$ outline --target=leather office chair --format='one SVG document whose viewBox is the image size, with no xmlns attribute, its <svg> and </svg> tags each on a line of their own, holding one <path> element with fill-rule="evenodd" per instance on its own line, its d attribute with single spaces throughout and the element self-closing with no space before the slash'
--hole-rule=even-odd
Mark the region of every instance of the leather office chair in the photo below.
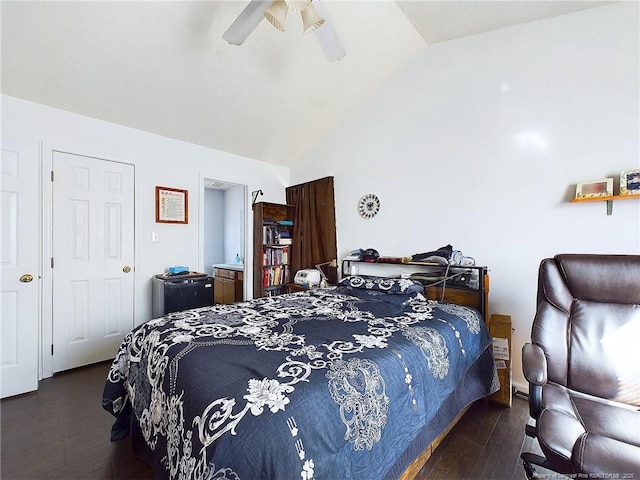
<svg viewBox="0 0 640 480">
<path fill-rule="evenodd" d="M 640 478 L 640 255 L 609 255 L 563 254 L 542 261 L 539 268 L 537 310 L 532 329 L 531 342 L 524 345 L 522 352 L 523 372 L 529 384 L 529 411 L 536 424 L 526 426 L 526 434 L 537 439 L 545 457 L 524 451 L 521 455 L 528 479 L 533 477 L 536 465 L 577 478 Z"/>
</svg>

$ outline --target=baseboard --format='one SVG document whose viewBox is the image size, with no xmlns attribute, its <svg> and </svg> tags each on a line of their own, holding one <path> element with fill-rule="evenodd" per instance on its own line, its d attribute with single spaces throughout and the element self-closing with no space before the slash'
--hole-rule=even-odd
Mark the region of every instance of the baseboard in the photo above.
<svg viewBox="0 0 640 480">
<path fill-rule="evenodd" d="M 524 396 L 528 396 L 529 390 L 529 385 L 527 384 L 523 384 L 513 383 L 513 387 L 515 395 L 516 394 L 523 394 Z"/>
</svg>

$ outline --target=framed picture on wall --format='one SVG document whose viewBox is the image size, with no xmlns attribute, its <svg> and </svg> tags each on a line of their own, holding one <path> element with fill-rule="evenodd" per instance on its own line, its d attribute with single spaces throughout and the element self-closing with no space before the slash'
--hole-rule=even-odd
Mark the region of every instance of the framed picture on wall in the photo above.
<svg viewBox="0 0 640 480">
<path fill-rule="evenodd" d="M 156 223 L 165 223 L 188 224 L 188 191 L 180 189 L 159 186 L 155 186 Z"/>
<path fill-rule="evenodd" d="M 604 179 L 578 183 L 576 186 L 576 193 L 575 198 L 584 198 L 607 197 L 613 195 L 613 178 L 606 178 Z"/>
<path fill-rule="evenodd" d="M 640 169 L 630 169 L 622 172 L 620 178 L 620 195 L 640 195 Z"/>
</svg>

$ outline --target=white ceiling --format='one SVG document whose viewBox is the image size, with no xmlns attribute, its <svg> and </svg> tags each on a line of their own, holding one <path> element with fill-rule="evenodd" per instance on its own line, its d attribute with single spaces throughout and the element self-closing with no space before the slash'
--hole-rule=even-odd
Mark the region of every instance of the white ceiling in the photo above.
<svg viewBox="0 0 640 480">
<path fill-rule="evenodd" d="M 286 33 L 281 33 L 264 20 L 242 46 L 231 46 L 220 38 L 248 1 L 137 1 L 83 1 L 39 2 L 2 0 L 1 93 L 157 134 L 277 164 L 292 165 L 384 85 L 416 55 L 431 44 L 611 3 L 590 1 L 370 1 L 322 0 L 348 53 L 342 60 L 328 63 L 315 36 L 302 36 L 300 16 L 289 13 Z"/>
</svg>

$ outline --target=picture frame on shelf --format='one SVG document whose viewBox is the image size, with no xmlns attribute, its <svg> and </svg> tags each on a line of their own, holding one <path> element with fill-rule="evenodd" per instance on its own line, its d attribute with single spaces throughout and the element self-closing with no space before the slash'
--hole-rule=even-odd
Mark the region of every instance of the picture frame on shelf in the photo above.
<svg viewBox="0 0 640 480">
<path fill-rule="evenodd" d="M 577 183 L 575 197 L 576 199 L 587 198 L 608 197 L 613 196 L 613 177 L 602 179 Z"/>
<path fill-rule="evenodd" d="M 188 191 L 186 190 L 159 186 L 155 186 L 156 223 L 163 223 L 184 224 L 188 224 Z"/>
<path fill-rule="evenodd" d="M 632 169 L 621 172 L 620 179 L 620 195 L 640 195 L 640 169 Z"/>
</svg>

